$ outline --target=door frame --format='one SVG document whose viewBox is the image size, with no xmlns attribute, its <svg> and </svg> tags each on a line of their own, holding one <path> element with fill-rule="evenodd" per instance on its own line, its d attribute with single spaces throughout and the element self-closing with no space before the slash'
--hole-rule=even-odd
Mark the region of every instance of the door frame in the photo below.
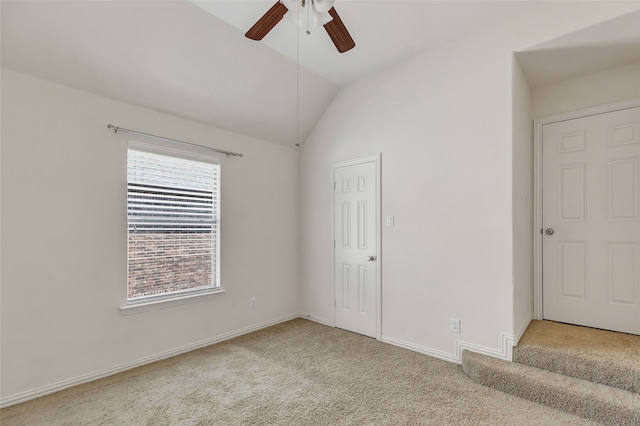
<svg viewBox="0 0 640 426">
<path fill-rule="evenodd" d="M 543 172 L 542 149 L 543 126 L 548 124 L 596 115 L 632 108 L 640 106 L 640 98 L 631 99 L 553 115 L 539 118 L 534 120 L 534 151 L 533 166 L 534 178 L 533 185 L 534 197 L 533 204 L 534 208 L 533 229 L 533 299 L 534 305 L 533 318 L 539 320 L 543 319 L 543 301 L 542 296 L 543 292 L 542 271 L 543 273 L 542 255 L 543 237 L 542 233 L 543 227 L 542 202 L 542 182 Z"/>
<path fill-rule="evenodd" d="M 331 168 L 330 183 L 329 187 L 331 192 L 331 226 L 330 230 L 331 274 L 331 301 L 332 307 L 331 326 L 335 328 L 335 313 L 336 309 L 335 302 L 335 245 L 334 241 L 335 237 L 335 201 L 334 180 L 335 170 L 339 168 L 374 162 L 376 173 L 375 182 L 376 188 L 375 192 L 376 196 L 376 203 L 375 208 L 376 216 L 375 220 L 376 242 L 376 316 L 375 320 L 376 326 L 375 339 L 380 341 L 382 333 L 382 315 L 381 311 L 382 303 L 382 281 L 381 277 L 382 271 L 381 265 L 382 263 L 381 236 L 382 232 L 381 207 L 381 153 L 377 153 L 348 160 L 332 163 Z"/>
</svg>

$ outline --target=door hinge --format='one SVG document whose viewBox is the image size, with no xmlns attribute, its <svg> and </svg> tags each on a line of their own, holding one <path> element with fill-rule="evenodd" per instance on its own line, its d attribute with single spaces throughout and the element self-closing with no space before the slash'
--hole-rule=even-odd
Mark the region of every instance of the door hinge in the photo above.
<svg viewBox="0 0 640 426">
<path fill-rule="evenodd" d="M 334 181 L 333 189 L 335 190 L 336 188 L 336 182 Z"/>
<path fill-rule="evenodd" d="M 336 300 L 334 297 L 334 307 L 336 307 Z"/>
</svg>

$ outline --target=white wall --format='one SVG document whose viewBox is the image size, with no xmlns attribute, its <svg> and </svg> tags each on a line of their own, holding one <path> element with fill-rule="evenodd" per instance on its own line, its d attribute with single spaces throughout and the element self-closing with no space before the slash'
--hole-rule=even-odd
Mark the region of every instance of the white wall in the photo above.
<svg viewBox="0 0 640 426">
<path fill-rule="evenodd" d="M 527 203 L 516 199 L 529 173 L 515 166 L 526 161 L 526 87 L 512 63 L 512 51 L 562 35 L 638 8 L 633 2 L 546 2 L 526 15 L 430 52 L 344 88 L 302 148 L 299 165 L 297 151 L 57 85 L 9 71 L 2 71 L 1 241 L 2 401 L 14 400 L 145 359 L 295 315 L 301 306 L 318 321 L 331 319 L 330 163 L 377 152 L 382 152 L 382 215 L 396 215 L 396 227 L 382 229 L 383 333 L 385 340 L 455 360 L 456 339 L 505 355 L 503 335 L 512 336 L 527 312 L 525 235 L 518 237 L 528 219 L 513 218 Z M 128 316 L 120 315 L 126 284 L 126 137 L 106 131 L 108 123 L 245 153 L 245 159 L 222 157 L 223 185 L 222 281 L 228 292 L 221 298 Z M 456 336 L 448 331 L 450 317 L 462 319 L 462 333 Z M 533 93 L 533 113 L 551 110 L 534 103 L 544 98 Z M 258 309 L 248 310 L 248 298 L 258 297 Z"/>
<path fill-rule="evenodd" d="M 513 288 L 513 330 L 517 340 L 523 332 L 533 316 L 533 166 L 533 129 L 530 106 L 531 102 L 531 90 L 519 64 L 514 56 L 513 61 L 512 91 L 513 151 L 513 185 L 512 189 L 513 205 L 513 261 L 514 265 Z"/>
<path fill-rule="evenodd" d="M 2 70 L 2 164 L 1 172 L 2 210 L 1 333 L 2 398 L 4 402 L 23 398 L 165 353 L 294 316 L 299 312 L 298 287 L 299 218 L 298 151 L 54 84 L 10 71 Z M 221 157 L 222 183 L 221 283 L 228 292 L 220 298 L 126 316 L 119 313 L 126 294 L 126 135 L 107 131 L 107 123 L 243 153 L 245 158 Z M 258 309 L 249 309 L 249 297 L 257 297 Z"/>
<path fill-rule="evenodd" d="M 303 311 L 328 322 L 332 316 L 331 290 L 330 163 L 378 152 L 382 152 L 382 216 L 395 215 L 395 228 L 382 227 L 382 328 L 383 340 L 448 359 L 459 360 L 459 348 L 468 343 L 487 353 L 508 358 L 508 338 L 513 337 L 519 324 L 530 312 L 530 278 L 524 277 L 531 261 L 525 259 L 531 249 L 513 254 L 527 244 L 526 228 L 530 218 L 514 222 L 514 212 L 525 209 L 529 200 L 514 201 L 514 195 L 530 184 L 530 171 L 514 172 L 515 165 L 530 158 L 522 121 L 527 114 L 526 100 L 512 100 L 513 95 L 528 94 L 521 77 L 512 75 L 513 51 L 572 32 L 638 8 L 638 3 L 595 3 L 545 2 L 509 22 L 428 52 L 416 58 L 343 88 L 304 144 L 301 159 L 302 183 L 302 289 Z M 449 331 L 449 318 L 461 318 L 462 334 L 454 334 Z"/>
<path fill-rule="evenodd" d="M 632 64 L 615 68 L 573 79 L 537 88 L 532 91 L 532 117 L 537 118 L 630 99 L 640 97 L 640 61 Z"/>
</svg>

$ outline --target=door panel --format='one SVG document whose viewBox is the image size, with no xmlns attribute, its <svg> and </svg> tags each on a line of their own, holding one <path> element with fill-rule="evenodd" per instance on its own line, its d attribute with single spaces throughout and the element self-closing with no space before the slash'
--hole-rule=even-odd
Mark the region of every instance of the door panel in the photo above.
<svg viewBox="0 0 640 426">
<path fill-rule="evenodd" d="M 640 334 L 640 248 L 639 196 L 640 178 L 638 168 L 640 153 L 639 133 L 640 107 L 543 125 L 543 224 L 545 231 L 543 239 L 543 317 L 547 319 L 631 333 Z"/>
<path fill-rule="evenodd" d="M 334 272 L 335 298 L 335 326 L 376 338 L 377 310 L 377 271 L 376 258 L 378 241 L 376 228 L 377 218 L 377 166 L 374 161 L 334 168 Z"/>
</svg>

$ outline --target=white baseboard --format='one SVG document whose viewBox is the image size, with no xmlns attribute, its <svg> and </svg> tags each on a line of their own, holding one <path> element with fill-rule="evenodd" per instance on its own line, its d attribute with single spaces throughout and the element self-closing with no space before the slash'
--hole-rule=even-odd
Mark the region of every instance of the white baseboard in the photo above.
<svg viewBox="0 0 640 426">
<path fill-rule="evenodd" d="M 446 361 L 460 364 L 459 363 L 454 353 L 453 354 L 419 345 L 409 342 L 383 335 L 382 335 L 380 339 L 381 342 L 386 343 L 406 349 L 426 355 Z"/>
<path fill-rule="evenodd" d="M 23 392 L 0 399 L 0 408 L 4 408 L 21 403 L 74 386 L 110 376 L 134 368 L 208 346 L 297 318 L 304 318 L 331 327 L 330 321 L 325 318 L 312 315 L 303 312 L 283 316 L 207 339 L 166 351 L 107 369 L 80 376 L 31 390 Z M 512 349 L 524 332 L 532 318 L 528 318 L 518 331 L 517 338 L 505 333 L 501 333 L 501 349 L 498 350 L 459 340 L 455 341 L 455 353 L 450 353 L 430 348 L 387 336 L 382 336 L 380 341 L 450 362 L 461 364 L 462 351 L 466 349 L 486 355 L 510 361 L 512 360 Z"/>
<path fill-rule="evenodd" d="M 505 360 L 512 361 L 512 351 L 514 343 L 514 337 L 505 333 L 501 333 L 501 347 L 499 351 L 495 349 L 459 340 L 455 340 L 455 352 L 451 353 L 419 345 L 387 336 L 382 336 L 380 341 L 420 353 L 446 361 L 458 364 L 462 364 L 462 351 L 466 349 L 478 353 Z"/>
<path fill-rule="evenodd" d="M 227 340 L 297 318 L 303 317 L 303 314 L 298 313 L 294 313 L 233 331 L 156 354 L 110 368 L 79 376 L 41 387 L 9 396 L 0 399 L 0 408 L 4 408 L 21 403 L 74 386 L 110 376 L 130 369 L 185 353 Z"/>
<path fill-rule="evenodd" d="M 299 316 L 301 318 L 316 322 L 317 323 L 331 327 L 332 326 L 330 320 L 326 319 L 327 318 L 320 317 L 306 313 L 302 312 Z"/>
<path fill-rule="evenodd" d="M 518 328 L 516 333 L 514 337 L 514 346 L 516 346 L 524 333 L 530 324 L 533 319 L 533 313 L 531 313 L 523 322 L 519 328 Z"/>
</svg>

